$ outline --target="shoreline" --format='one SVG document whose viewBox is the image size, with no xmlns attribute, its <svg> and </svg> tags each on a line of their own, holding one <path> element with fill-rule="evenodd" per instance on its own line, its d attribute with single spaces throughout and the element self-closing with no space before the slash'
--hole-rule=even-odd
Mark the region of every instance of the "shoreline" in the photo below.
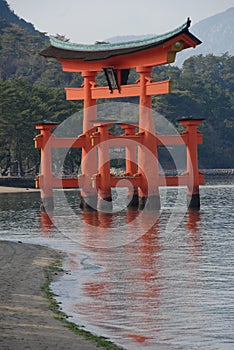
<svg viewBox="0 0 234 350">
<path fill-rule="evenodd" d="M 22 350 L 26 349 L 37 350 L 47 349 L 54 350 L 88 350 L 121 349 L 102 337 L 98 337 L 81 329 L 73 323 L 66 320 L 68 316 L 59 310 L 58 305 L 50 290 L 50 282 L 56 278 L 58 278 L 61 271 L 58 264 L 64 256 L 64 253 L 43 246 L 9 241 L 0 241 L 0 310 L 1 314 L 0 323 L 0 349 Z"/>
<path fill-rule="evenodd" d="M 4 186 L 0 186 L 0 193 L 15 193 L 32 192 L 40 192 L 40 189 L 33 188 L 19 187 L 12 187 Z"/>
<path fill-rule="evenodd" d="M 1 177 L 0 175 L 0 194 L 3 193 L 13 193 L 36 192 L 40 192 L 40 189 L 36 189 L 34 179 L 29 178 L 11 177 Z M 200 172 L 204 174 L 205 180 L 224 178 L 229 179 L 234 179 L 234 169 L 229 168 L 231 169 L 200 169 Z M 178 175 L 173 172 L 175 171 L 167 171 L 169 172 L 166 175 L 170 176 L 171 175 L 175 176 Z"/>
</svg>

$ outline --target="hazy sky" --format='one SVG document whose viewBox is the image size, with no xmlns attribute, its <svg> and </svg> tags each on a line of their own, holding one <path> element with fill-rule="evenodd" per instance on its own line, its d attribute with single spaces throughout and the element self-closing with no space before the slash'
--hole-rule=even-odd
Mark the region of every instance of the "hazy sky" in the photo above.
<svg viewBox="0 0 234 350">
<path fill-rule="evenodd" d="M 234 6 L 234 0 L 96 0 L 7 0 L 12 10 L 20 17 L 33 24 L 35 28 L 43 32 L 47 32 L 51 35 L 60 34 L 64 35 L 73 42 L 88 43 L 93 43 L 97 40 L 103 40 L 110 37 L 120 35 L 160 34 L 176 28 L 185 22 L 187 17 L 192 18 L 192 25 L 205 18 L 224 11 L 229 8 Z"/>
</svg>

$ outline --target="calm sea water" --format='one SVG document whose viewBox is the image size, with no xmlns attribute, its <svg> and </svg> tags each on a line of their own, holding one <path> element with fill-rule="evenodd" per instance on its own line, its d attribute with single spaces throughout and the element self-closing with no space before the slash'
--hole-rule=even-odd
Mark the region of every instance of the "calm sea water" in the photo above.
<svg viewBox="0 0 234 350">
<path fill-rule="evenodd" d="M 123 207 L 124 192 L 115 193 L 114 212 L 110 214 L 100 213 L 82 213 L 78 207 L 79 195 L 78 191 L 55 192 L 56 208 L 53 215 L 41 214 L 39 206 L 40 201 L 39 193 L 0 194 L 0 239 L 37 243 L 64 250 L 67 254 L 63 267 L 67 272 L 60 280 L 52 284 L 53 291 L 57 294 L 63 310 L 70 316 L 72 321 L 90 331 L 108 338 L 126 349 L 133 350 L 182 349 L 186 350 L 201 349 L 207 350 L 226 349 L 234 349 L 234 195 L 234 180 L 224 180 L 209 183 L 201 188 L 201 211 L 197 213 L 186 213 L 186 204 L 185 189 L 181 189 L 177 195 L 176 189 L 161 189 L 162 209 L 160 213 L 140 213 L 136 211 L 130 211 Z"/>
</svg>

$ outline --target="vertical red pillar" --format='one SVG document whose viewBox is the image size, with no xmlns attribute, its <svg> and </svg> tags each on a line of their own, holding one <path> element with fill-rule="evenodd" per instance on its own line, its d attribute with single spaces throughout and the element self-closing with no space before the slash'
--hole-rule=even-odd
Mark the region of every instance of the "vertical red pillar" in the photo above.
<svg viewBox="0 0 234 350">
<path fill-rule="evenodd" d="M 36 124 L 36 129 L 42 131 L 35 139 L 35 148 L 41 148 L 41 168 L 39 178 L 39 183 L 41 191 L 41 201 L 42 199 L 41 209 L 44 211 L 49 211 L 53 210 L 54 206 L 53 199 L 53 182 L 52 163 L 52 159 L 51 148 L 50 144 L 51 130 L 56 127 L 57 123 L 44 122 Z"/>
<path fill-rule="evenodd" d="M 185 119 L 181 119 L 180 121 L 182 125 L 186 126 L 186 131 L 183 133 L 187 135 L 187 171 L 189 178 L 187 188 L 187 200 L 188 208 L 192 210 L 199 210 L 200 208 L 199 180 L 198 156 L 198 152 L 197 148 L 198 142 L 198 136 L 197 125 L 202 123 L 203 119 L 196 119 L 189 118 Z"/>
<path fill-rule="evenodd" d="M 139 132 L 144 133 L 144 142 L 143 146 L 139 146 L 138 155 L 138 166 L 139 164 L 138 172 L 142 175 L 143 179 L 142 185 L 139 191 L 139 208 L 143 210 L 146 205 L 146 209 L 153 210 L 160 210 L 160 198 L 158 186 L 158 180 L 159 176 L 158 169 L 158 158 L 156 140 L 154 136 L 155 131 L 154 124 L 152 116 L 152 100 L 151 96 L 147 95 L 146 90 L 148 81 L 151 81 L 151 75 L 152 67 L 137 67 L 136 71 L 140 73 L 140 78 L 139 82 L 140 86 L 139 127 Z"/>
<path fill-rule="evenodd" d="M 110 171 L 110 161 L 109 154 L 108 137 L 109 139 L 108 125 L 102 124 L 104 125 L 98 125 L 98 131 L 100 135 L 100 143 L 98 147 L 98 156 L 99 176 L 98 199 L 98 206 L 99 210 L 104 211 L 108 211 L 108 212 L 112 210 L 112 198 L 111 194 Z"/>
<path fill-rule="evenodd" d="M 94 124 L 90 121 L 97 118 L 96 101 L 95 99 L 92 99 L 92 93 L 91 89 L 94 84 L 95 86 L 95 78 L 98 72 L 90 71 L 83 71 L 82 75 L 84 78 L 83 88 L 84 90 L 84 105 L 83 128 L 83 133 L 86 134 L 86 142 L 85 147 L 82 148 L 82 178 L 81 201 L 81 209 L 94 210 L 97 208 L 97 196 L 96 189 L 92 187 L 92 183 L 91 179 L 93 175 L 97 172 L 97 159 L 96 152 L 92 152 L 88 155 L 92 147 L 90 141 L 90 130 Z"/>
<path fill-rule="evenodd" d="M 132 176 L 137 173 L 137 164 L 136 145 L 132 142 L 130 140 L 126 147 L 126 175 L 131 176 Z M 132 190 L 128 189 L 127 195 L 127 199 L 128 207 L 131 208 L 138 208 L 139 205 L 138 188 L 133 188 Z M 124 135 L 126 136 L 130 136 L 130 137 L 136 134 L 136 127 L 135 125 L 127 124 L 123 124 L 122 123 L 121 128 L 126 130 L 125 131 Z"/>
</svg>

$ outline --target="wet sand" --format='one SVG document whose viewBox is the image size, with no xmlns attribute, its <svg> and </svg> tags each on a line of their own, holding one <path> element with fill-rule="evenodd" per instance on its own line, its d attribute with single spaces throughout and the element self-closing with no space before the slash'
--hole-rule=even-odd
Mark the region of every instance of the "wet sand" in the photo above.
<svg viewBox="0 0 234 350">
<path fill-rule="evenodd" d="M 36 192 L 40 191 L 39 189 L 31 188 L 26 188 L 14 187 L 0 186 L 0 193 L 9 193 L 26 192 Z"/>
<path fill-rule="evenodd" d="M 46 280 L 44 269 L 57 259 L 62 257 L 61 253 L 45 247 L 13 242 L 0 241 L 0 350 L 23 350 L 27 349 L 32 350 L 94 350 L 103 348 L 97 346 L 91 341 L 86 340 L 66 328 L 63 323 L 54 318 L 55 314 L 49 310 L 50 303 L 44 296 L 44 292 L 40 289 Z"/>
</svg>

